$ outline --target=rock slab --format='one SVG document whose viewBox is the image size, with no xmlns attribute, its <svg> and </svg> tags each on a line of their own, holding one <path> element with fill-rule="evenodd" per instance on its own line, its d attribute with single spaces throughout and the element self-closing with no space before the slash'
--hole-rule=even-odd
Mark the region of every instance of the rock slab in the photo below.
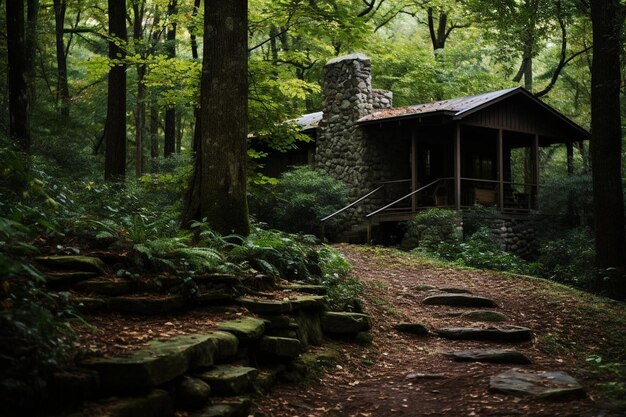
<svg viewBox="0 0 626 417">
<path fill-rule="evenodd" d="M 106 266 L 100 258 L 94 257 L 75 255 L 77 256 L 44 256 L 35 258 L 36 261 L 41 264 L 50 268 L 56 268 L 66 270 L 82 271 L 87 272 L 104 273 Z"/>
<path fill-rule="evenodd" d="M 446 353 L 446 355 L 457 361 L 487 362 L 491 363 L 522 364 L 530 364 L 531 360 L 525 355 L 523 353 L 511 350 L 497 349 L 477 349 L 473 350 L 469 350 Z"/>
<path fill-rule="evenodd" d="M 95 370 L 99 373 L 101 382 L 104 387 L 115 390 L 134 390 L 142 388 L 156 386 L 172 380 L 183 374 L 189 369 L 197 367 L 205 367 L 213 365 L 215 356 L 231 353 L 233 346 L 237 347 L 223 335 L 219 334 L 195 334 L 178 336 L 166 341 L 151 341 L 147 348 L 136 352 L 127 357 L 115 357 L 95 358 L 84 361 L 81 365 Z"/>
<path fill-rule="evenodd" d="M 518 327 L 506 329 L 494 328 L 446 328 L 438 330 L 437 334 L 442 337 L 449 339 L 462 340 L 473 340 L 497 342 L 524 342 L 532 340 L 532 333 L 529 328 Z"/>
<path fill-rule="evenodd" d="M 491 377 L 489 388 L 493 392 L 522 396 L 526 395 L 546 399 L 558 399 L 584 397 L 585 393 L 584 389 L 575 379 L 565 372 L 537 371 L 516 369 L 512 369 Z"/>
<path fill-rule="evenodd" d="M 229 396 L 238 395 L 248 391 L 253 381 L 258 374 L 258 370 L 254 368 L 249 367 L 225 365 L 221 365 L 215 367 L 208 371 L 204 372 L 198 376 L 211 387 L 211 391 L 218 395 Z"/>
<path fill-rule="evenodd" d="M 448 293 L 444 294 L 429 296 L 423 300 L 423 304 L 430 305 L 439 305 L 459 307 L 487 307 L 491 308 L 498 307 L 494 301 L 485 297 L 467 294 L 461 294 Z"/>
<path fill-rule="evenodd" d="M 265 330 L 265 321 L 263 320 L 251 317 L 245 317 L 240 319 L 220 322 L 217 325 L 218 330 L 231 333 L 237 337 L 241 342 L 247 342 L 259 339 L 263 334 Z"/>
<path fill-rule="evenodd" d="M 324 333 L 338 335 L 353 335 L 363 331 L 367 331 L 371 329 L 372 325 L 371 319 L 368 315 L 359 313 L 337 312 L 326 312 L 322 314 L 321 319 L 322 329 Z"/>
<path fill-rule="evenodd" d="M 500 312 L 487 310 L 478 310 L 476 311 L 471 311 L 461 314 L 461 318 L 471 321 L 488 322 L 503 322 L 508 321 L 508 317 Z"/>
</svg>

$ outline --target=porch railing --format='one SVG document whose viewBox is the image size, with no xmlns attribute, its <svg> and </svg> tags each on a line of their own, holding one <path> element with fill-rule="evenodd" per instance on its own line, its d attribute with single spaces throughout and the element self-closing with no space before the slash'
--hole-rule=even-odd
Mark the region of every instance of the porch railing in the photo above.
<svg viewBox="0 0 626 417">
<path fill-rule="evenodd" d="M 389 187 L 395 185 L 410 182 L 410 179 L 404 180 L 398 180 L 379 182 L 375 183 L 380 185 L 373 190 L 362 196 L 357 199 L 344 207 L 325 217 L 320 220 L 321 228 L 320 232 L 322 241 L 325 236 L 325 223 L 332 218 L 351 208 L 356 206 L 378 193 L 379 191 L 384 190 Z"/>
</svg>

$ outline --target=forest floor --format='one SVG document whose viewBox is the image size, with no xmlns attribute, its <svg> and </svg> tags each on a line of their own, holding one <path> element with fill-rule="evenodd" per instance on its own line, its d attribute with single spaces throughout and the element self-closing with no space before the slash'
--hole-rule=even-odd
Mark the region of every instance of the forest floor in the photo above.
<svg viewBox="0 0 626 417">
<path fill-rule="evenodd" d="M 251 414 L 255 416 L 290 417 L 326 416 L 330 417 L 425 416 L 625 416 L 626 409 L 616 410 L 616 405 L 606 394 L 607 374 L 598 371 L 585 360 L 595 354 L 624 361 L 626 357 L 626 308 L 621 304 L 544 280 L 492 272 L 459 268 L 435 263 L 391 249 L 337 245 L 353 266 L 352 274 L 364 284 L 365 311 L 373 317 L 372 345 L 339 344 L 340 358 L 334 367 L 301 385 L 279 386 L 269 395 L 258 400 Z M 529 327 L 534 335 L 532 342 L 509 344 L 448 340 L 434 336 L 416 336 L 395 331 L 393 326 L 400 322 L 422 323 L 432 330 L 444 327 L 463 327 L 481 325 L 465 321 L 455 314 L 460 308 L 425 305 L 421 301 L 430 293 L 416 290 L 418 285 L 464 288 L 475 294 L 491 298 L 500 306 L 497 310 L 510 318 L 506 324 Z M 587 394 L 585 398 L 557 402 L 489 393 L 489 377 L 517 366 L 469 362 L 454 362 L 442 353 L 484 347 L 510 348 L 522 352 L 532 360 L 532 365 L 523 365 L 525 369 L 568 372 L 584 386 Z M 436 375 L 437 379 L 417 376 L 409 374 Z"/>
</svg>

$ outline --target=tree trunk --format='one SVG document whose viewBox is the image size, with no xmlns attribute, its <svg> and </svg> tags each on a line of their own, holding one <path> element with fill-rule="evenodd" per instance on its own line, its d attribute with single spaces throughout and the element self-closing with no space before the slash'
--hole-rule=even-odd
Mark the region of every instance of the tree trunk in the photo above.
<svg viewBox="0 0 626 417">
<path fill-rule="evenodd" d="M 136 164 L 135 168 L 137 178 L 143 174 L 144 168 L 144 155 L 143 148 L 145 128 L 145 117 L 146 107 L 145 103 L 146 89 L 144 82 L 144 78 L 146 74 L 146 63 L 141 63 L 137 65 L 137 99 L 135 115 L 135 154 Z M 133 36 L 138 44 L 143 40 L 143 19 L 145 2 L 134 2 L 133 7 L 134 18 L 133 25 Z"/>
<path fill-rule="evenodd" d="M 115 42 L 109 41 L 109 58 L 114 64 L 109 71 L 108 82 L 107 115 L 105 129 L 105 181 L 124 181 L 126 168 L 126 66 L 124 62 L 124 49 L 119 47 Z M 126 20 L 126 0 L 108 0 L 109 34 L 111 38 L 126 43 L 127 39 Z"/>
<path fill-rule="evenodd" d="M 151 172 L 157 172 L 157 166 L 159 154 L 159 141 L 158 137 L 159 121 L 159 116 L 158 107 L 155 99 L 152 96 L 150 103 L 150 145 L 151 167 Z"/>
<path fill-rule="evenodd" d="M 194 170 L 186 196 L 182 222 L 187 228 L 192 220 L 199 220 L 206 217 L 209 224 L 215 231 L 224 234 L 234 233 L 244 235 L 249 233 L 248 207 L 246 197 L 246 146 L 248 122 L 247 100 L 248 96 L 247 51 L 247 0 L 215 1 L 205 0 L 203 63 L 201 85 L 202 138 L 195 161 Z"/>
<path fill-rule="evenodd" d="M 9 135 L 22 151 L 29 153 L 31 144 L 29 96 L 26 74 L 25 45 L 25 15 L 24 0 L 6 1 L 6 13 L 8 69 L 9 99 Z"/>
<path fill-rule="evenodd" d="M 35 59 L 37 47 L 37 30 L 39 7 L 39 0 L 27 0 L 26 19 L 25 44 L 24 53 L 26 57 L 25 66 L 26 77 L 28 89 L 30 108 L 33 108 L 36 101 L 35 64 Z"/>
<path fill-rule="evenodd" d="M 164 145 L 164 157 L 168 157 L 172 154 L 176 152 L 176 109 L 173 107 L 166 109 L 165 114 Z M 167 29 L 167 56 L 170 58 L 176 58 L 176 23 L 173 19 Z M 177 0 L 171 0 L 171 1 L 168 7 L 168 15 L 171 20 L 177 12 Z"/>
<path fill-rule="evenodd" d="M 65 49 L 64 34 L 64 26 L 66 10 L 66 0 L 54 0 L 53 2 L 55 21 L 55 34 L 56 48 L 57 70 L 57 104 L 60 114 L 64 119 L 70 116 L 70 103 L 69 88 L 67 74 L 67 57 Z"/>
<path fill-rule="evenodd" d="M 192 54 L 192 58 L 196 61 L 199 57 L 198 53 L 197 36 L 197 28 L 194 21 L 197 15 L 200 7 L 200 0 L 194 0 L 194 3 L 192 11 L 192 20 L 194 23 L 193 27 L 190 27 L 190 43 Z"/>
<path fill-rule="evenodd" d="M 591 151 L 593 187 L 596 260 L 596 266 L 601 268 L 616 267 L 624 267 L 626 258 L 626 248 L 624 228 L 624 205 L 621 175 L 621 126 L 620 103 L 620 33 L 623 20 L 619 18 L 618 0 L 592 0 L 591 5 L 593 36 L 592 94 L 591 100 L 592 116 L 592 134 Z M 626 281 L 622 278 L 617 287 L 608 289 L 615 295 L 626 296 Z"/>
</svg>

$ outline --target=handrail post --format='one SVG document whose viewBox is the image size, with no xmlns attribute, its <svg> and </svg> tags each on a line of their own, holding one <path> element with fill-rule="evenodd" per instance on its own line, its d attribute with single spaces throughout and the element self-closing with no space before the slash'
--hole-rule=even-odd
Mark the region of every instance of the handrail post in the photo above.
<svg viewBox="0 0 626 417">
<path fill-rule="evenodd" d="M 372 219 L 370 218 L 368 218 L 367 231 L 367 244 L 370 245 L 372 244 Z"/>
<path fill-rule="evenodd" d="M 323 244 L 325 241 L 325 222 L 322 222 L 321 224 L 320 237 Z"/>
</svg>

